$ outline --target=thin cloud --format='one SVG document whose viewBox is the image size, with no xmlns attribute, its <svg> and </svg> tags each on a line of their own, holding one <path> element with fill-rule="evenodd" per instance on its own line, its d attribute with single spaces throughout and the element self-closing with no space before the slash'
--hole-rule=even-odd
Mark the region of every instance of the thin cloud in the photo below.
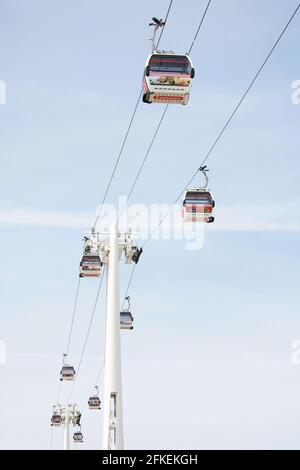
<svg viewBox="0 0 300 470">
<path fill-rule="evenodd" d="M 209 230 L 218 231 L 275 231 L 296 232 L 300 231 L 300 218 L 297 214 L 297 204 L 284 205 L 286 206 L 256 205 L 226 206 L 218 208 L 215 213 L 215 222 L 209 226 Z M 89 228 L 95 216 L 95 212 L 73 212 L 51 211 L 45 211 L 21 209 L 14 209 L 0 208 L 0 225 L 5 226 L 31 226 L 65 228 L 85 230 Z M 182 223 L 180 217 L 174 217 L 174 229 L 177 229 Z"/>
<path fill-rule="evenodd" d="M 279 205 L 271 205 L 267 204 L 261 205 L 248 205 L 248 204 L 237 206 L 227 207 L 223 207 L 216 211 L 215 216 L 215 222 L 213 225 L 213 230 L 242 231 L 281 231 L 296 232 L 300 231 L 300 218 L 298 214 L 298 210 L 299 204 L 291 203 L 293 204 Z"/>
<path fill-rule="evenodd" d="M 50 227 L 65 228 L 80 229 L 88 227 L 93 219 L 95 213 L 88 213 L 86 212 L 78 213 L 55 211 L 40 211 L 21 209 L 0 209 L 0 224 L 6 226 L 33 226 Z"/>
</svg>

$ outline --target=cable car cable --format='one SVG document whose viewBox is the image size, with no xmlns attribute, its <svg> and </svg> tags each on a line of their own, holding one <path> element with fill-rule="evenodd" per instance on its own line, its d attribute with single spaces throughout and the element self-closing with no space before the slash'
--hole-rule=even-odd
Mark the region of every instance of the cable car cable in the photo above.
<svg viewBox="0 0 300 470">
<path fill-rule="evenodd" d="M 60 392 L 61 394 L 62 381 L 59 381 L 58 389 L 57 393 L 57 397 L 56 402 L 57 403 L 59 402 Z"/>
<path fill-rule="evenodd" d="M 105 201 L 113 180 L 116 171 L 122 155 L 129 133 L 134 119 L 136 114 L 137 110 L 141 97 L 142 92 L 141 90 L 137 101 L 127 129 L 115 164 L 107 187 L 99 209 L 97 213 L 96 219 L 92 230 L 95 232 L 97 223 L 99 219 L 102 207 Z M 167 104 L 160 119 L 155 132 L 148 147 L 147 151 L 141 164 L 137 174 L 132 185 L 128 195 L 127 200 L 130 198 L 134 188 L 138 180 L 153 145 L 166 113 L 168 106 Z M 171 0 L 166 14 L 165 21 L 166 22 L 170 12 L 172 6 L 173 0 Z M 160 41 L 164 30 L 165 25 L 164 25 L 160 34 L 156 47 L 158 47 Z M 78 371 L 79 367 L 78 365 L 76 376 L 71 390 L 70 395 L 71 396 L 76 380 L 78 376 Z M 126 206 L 124 206 L 118 219 L 119 220 Z M 132 277 L 134 270 L 134 268 L 130 276 Z M 82 359 L 78 362 L 81 364 Z M 85 348 L 87 340 L 86 340 L 84 348 Z M 98 292 L 97 294 L 97 300 L 98 298 Z M 99 373 L 101 373 L 101 369 Z"/>
<path fill-rule="evenodd" d="M 80 282 L 81 278 L 79 276 L 76 291 L 76 292 L 74 304 L 71 321 L 70 331 L 69 332 L 66 351 L 66 356 L 68 356 L 70 345 L 73 329 L 75 316 L 77 307 L 78 295 L 79 294 Z M 61 393 L 62 382 L 60 380 L 58 387 L 56 402 L 59 402 L 60 393 Z"/>
<path fill-rule="evenodd" d="M 140 103 L 142 94 L 142 90 L 141 89 L 136 103 L 128 126 L 117 158 L 111 175 L 105 192 L 99 209 L 98 209 L 95 221 L 92 230 L 95 231 L 101 213 L 102 207 L 105 202 L 110 188 L 115 174 L 121 158 L 127 139 L 135 117 L 139 103 Z M 172 6 L 173 0 L 171 0 L 168 8 L 165 20 L 166 21 L 169 15 Z M 158 47 L 160 41 L 165 27 L 165 23 L 161 31 L 156 47 Z"/>
<path fill-rule="evenodd" d="M 95 222 L 92 230 L 95 231 L 102 207 L 105 201 L 110 188 L 124 149 L 133 121 L 135 117 L 142 92 L 142 90 L 140 93 L 128 126 L 116 161 L 107 187 L 99 210 L 98 210 Z M 148 157 L 162 123 L 169 105 L 166 105 L 155 132 L 145 155 L 129 192 L 127 200 L 130 198 L 134 188 L 140 176 L 145 163 Z M 90 331 L 98 299 L 103 277 L 102 275 L 100 282 L 92 315 L 89 327 L 80 359 L 76 374 L 69 397 L 71 397 L 82 361 Z M 206 9 L 199 25 L 197 31 L 190 49 L 192 48 L 203 23 L 209 4 Z M 76 307 L 73 312 L 67 350 L 69 349 Z M 127 289 L 126 298 L 134 273 L 134 268 L 133 268 Z M 171 0 L 166 16 L 166 20 L 169 15 L 173 0 Z M 161 39 L 165 24 L 164 25 L 159 37 L 156 48 L 157 47 Z M 77 305 L 78 292 L 79 288 L 79 283 L 78 285 L 76 295 L 75 305 Z M 123 212 L 124 208 L 123 208 L 119 218 Z M 60 394 L 60 387 L 59 392 Z"/>
<path fill-rule="evenodd" d="M 117 222 L 118 223 L 126 207 L 127 203 L 131 196 L 135 186 L 141 174 L 142 170 L 149 155 L 152 147 L 156 138 L 163 121 L 167 111 L 169 105 L 167 104 L 161 116 L 153 136 L 151 140 L 147 150 L 137 173 L 131 187 L 126 199 L 126 202 L 121 210 L 121 211 L 118 217 Z"/>
<path fill-rule="evenodd" d="M 142 90 L 141 90 L 139 94 L 138 99 L 136 103 L 128 126 L 124 137 L 121 146 L 119 153 L 117 158 L 111 175 L 105 192 L 99 209 L 98 209 L 95 221 L 92 230 L 95 231 L 101 212 L 103 204 L 104 204 L 106 199 L 113 180 L 115 174 L 122 155 L 128 136 L 133 122 L 137 111 L 138 106 L 141 100 Z"/>
<path fill-rule="evenodd" d="M 105 360 L 103 359 L 102 363 L 99 370 L 96 380 L 96 386 L 98 386 L 98 383 L 100 379 L 102 371 L 103 371 Z"/>
<path fill-rule="evenodd" d="M 76 371 L 76 373 L 72 386 L 69 396 L 68 400 L 70 400 L 77 380 L 82 362 L 86 348 L 94 317 L 98 301 L 101 288 L 104 276 L 105 269 L 103 269 L 98 288 L 95 301 L 94 304 L 88 328 L 83 346 L 81 354 Z"/>
<path fill-rule="evenodd" d="M 156 44 L 156 49 L 158 48 L 162 35 L 164 31 L 165 26 L 170 12 L 173 2 L 173 0 L 171 0 L 169 4 L 168 8 L 164 21 L 164 25 L 163 25 L 161 30 L 160 33 L 158 40 Z"/>
<path fill-rule="evenodd" d="M 165 115 L 168 108 L 167 104 L 155 132 L 142 163 L 128 195 L 127 198 L 127 202 L 130 197 L 136 184 L 146 160 L 152 147 L 157 134 Z M 203 24 L 205 18 L 208 10 L 212 0 L 209 0 L 205 10 L 202 16 L 199 24 L 190 47 L 188 53 L 189 54 L 193 47 Z M 125 299 L 128 294 L 129 289 L 131 285 L 135 270 L 136 264 L 133 267 L 127 286 L 125 295 L 123 300 L 122 307 L 123 308 L 125 301 Z M 143 248 L 146 243 L 152 236 L 159 227 L 163 221 L 170 211 L 163 217 L 163 220 L 159 222 L 159 225 L 155 228 L 153 232 L 151 232 L 149 237 L 142 246 Z M 126 204 L 122 209 L 118 219 L 119 220 L 126 206 Z M 160 41 L 161 34 L 159 38 Z M 162 34 L 163 28 L 161 32 Z M 167 15 L 166 18 L 167 20 Z"/>
<path fill-rule="evenodd" d="M 129 200 L 132 194 L 134 188 L 141 174 L 143 168 L 148 157 L 150 152 L 158 133 L 164 119 L 169 106 L 168 103 L 165 107 L 154 134 L 149 145 L 143 160 L 137 173 L 133 183 L 127 197 L 127 200 Z"/>
<path fill-rule="evenodd" d="M 93 390 L 98 387 L 100 378 L 103 371 L 104 366 L 105 362 L 105 359 L 104 356 L 102 361 L 98 372 L 97 375 L 95 382 L 94 381 L 95 385 L 93 387 L 92 392 L 89 394 L 91 395 L 93 394 Z"/>
<path fill-rule="evenodd" d="M 131 273 L 127 286 L 124 297 L 123 302 L 121 307 L 121 311 L 123 309 L 125 302 L 127 295 L 128 297 L 129 290 L 132 280 L 135 270 L 135 269 L 137 265 L 135 264 L 134 263 Z"/>
<path fill-rule="evenodd" d="M 260 74 L 275 50 L 278 44 L 284 35 L 289 26 L 296 15 L 300 7 L 300 2 L 288 21 L 279 35 L 277 39 L 267 55 L 265 59 L 254 76 L 246 90 L 243 94 L 241 98 L 238 102 L 233 111 L 229 117 L 202 161 L 200 166 L 201 168 L 210 156 L 234 117 L 250 91 Z M 185 191 L 192 182 L 198 173 L 199 167 L 191 177 L 186 184 L 184 188 L 178 196 L 171 205 L 175 205 L 181 197 Z M 171 208 L 162 218 L 155 229 L 151 232 L 149 237 L 142 246 L 143 248 L 152 237 L 153 235 L 160 226 L 167 216 L 171 211 Z"/>
<path fill-rule="evenodd" d="M 73 329 L 75 316 L 77 305 L 78 296 L 79 292 L 81 278 L 79 276 L 78 278 L 78 282 L 76 292 L 75 299 L 72 316 L 70 330 L 68 338 L 67 346 L 66 351 L 66 355 L 68 355 L 69 351 L 70 345 Z"/>
<path fill-rule="evenodd" d="M 141 89 L 136 103 L 132 114 L 124 137 L 111 175 L 105 192 L 99 209 L 98 209 L 95 221 L 92 230 L 95 231 L 97 223 L 99 219 L 102 207 L 105 202 L 107 196 L 119 163 L 131 128 L 137 111 L 138 106 L 141 100 L 142 91 Z M 80 282 L 80 277 L 79 280 L 76 291 L 74 307 L 72 315 L 71 325 L 70 330 L 67 347 L 67 354 L 69 350 L 73 328 L 78 297 Z M 172 6 L 173 0 L 171 0 L 168 8 L 165 20 L 166 21 L 169 15 Z M 164 29 L 165 25 L 164 25 L 160 34 L 157 44 L 158 45 L 161 39 Z M 57 402 L 59 399 L 61 388 L 61 383 L 60 381 L 57 397 Z M 78 371 L 76 372 L 75 382 L 77 377 Z M 98 294 L 97 292 L 96 303 L 98 300 Z M 74 389 L 74 382 L 73 387 Z"/>
<path fill-rule="evenodd" d="M 56 403 L 60 402 L 59 401 L 61 391 L 62 385 L 62 381 L 59 381 L 58 387 L 57 390 L 56 399 Z"/>
<path fill-rule="evenodd" d="M 187 53 L 187 55 L 190 55 L 190 53 L 193 47 L 198 35 L 203 23 L 207 13 L 212 0 L 209 0 L 205 10 L 202 17 L 199 25 L 196 32 L 193 40 L 189 49 Z"/>
<path fill-rule="evenodd" d="M 76 290 L 74 305 L 71 320 L 71 324 L 68 338 L 66 352 L 66 356 L 68 356 L 70 345 L 73 329 L 76 311 L 80 285 L 81 278 L 79 276 Z M 58 389 L 56 402 L 59 402 L 59 399 L 61 391 L 62 382 L 60 380 L 59 384 Z"/>
<path fill-rule="evenodd" d="M 105 361 L 104 357 L 103 359 L 100 366 L 99 371 L 98 371 L 96 379 L 95 384 L 92 390 L 91 394 L 92 396 L 93 391 L 97 386 L 98 388 L 100 378 L 103 371 L 104 366 L 105 362 Z"/>
<path fill-rule="evenodd" d="M 102 207 L 105 202 L 108 193 L 123 152 L 129 133 L 134 120 L 141 97 L 142 91 L 139 94 L 138 99 L 136 103 L 128 126 L 115 164 L 100 206 L 100 208 L 97 212 L 96 220 L 93 226 L 93 231 L 95 231 L 97 223 L 98 222 Z M 154 135 L 146 153 L 145 157 L 143 161 L 130 191 L 130 197 L 136 183 L 151 149 L 159 129 L 161 125 L 165 115 L 168 105 L 167 105 L 160 120 Z M 171 0 L 168 8 L 165 20 L 166 21 L 169 15 L 172 6 L 173 0 Z M 73 314 L 70 336 L 69 338 L 67 352 L 68 352 L 72 331 L 74 319 L 74 312 Z M 165 25 L 164 25 L 159 37 L 157 45 L 158 45 L 162 35 Z M 76 296 L 75 307 L 77 303 L 79 285 L 78 286 Z"/>
<path fill-rule="evenodd" d="M 271 49 L 260 67 L 236 106 L 231 114 L 220 132 L 207 153 L 203 159 L 200 166 L 201 168 L 210 156 L 217 144 L 232 120 L 254 84 L 259 76 L 261 72 L 276 48 L 292 21 L 296 15 L 300 7 L 300 3 L 296 8 Z M 158 224 L 150 234 L 142 246 L 143 249 L 148 242 L 149 242 L 154 234 L 158 229 L 171 211 L 171 209 L 164 215 L 161 219 Z M 178 202 L 184 192 L 194 179 L 198 173 L 199 167 L 189 180 L 183 190 L 175 200 L 172 204 L 172 206 Z M 125 297 L 127 295 L 132 282 L 136 264 L 133 268 L 127 287 Z M 208 6 L 203 14 L 206 15 Z M 195 36 L 196 38 L 199 32 L 198 29 Z M 203 22 L 201 18 L 201 25 Z M 190 47 L 189 51 L 192 49 Z M 193 41 L 194 43 L 195 37 Z"/>
<path fill-rule="evenodd" d="M 151 149 L 157 136 L 159 130 L 163 121 L 169 105 L 167 104 L 163 112 L 156 129 L 152 138 L 149 146 L 135 178 L 126 199 L 126 202 L 121 211 L 117 220 L 118 223 L 126 207 L 127 203 L 131 196 L 135 186 L 140 176 L 145 163 L 149 155 Z M 211 0 L 209 0 L 209 1 L 200 21 L 195 35 L 189 50 L 189 53 L 192 48 L 196 40 L 208 10 Z"/>
</svg>

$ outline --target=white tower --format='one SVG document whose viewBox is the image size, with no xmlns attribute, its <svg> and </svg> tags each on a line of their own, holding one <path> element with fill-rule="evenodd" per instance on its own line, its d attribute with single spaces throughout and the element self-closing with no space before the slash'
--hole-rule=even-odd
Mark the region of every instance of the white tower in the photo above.
<svg viewBox="0 0 300 470">
<path fill-rule="evenodd" d="M 66 405 L 65 409 L 64 410 L 64 433 L 64 450 L 69 450 L 70 448 L 70 439 L 69 434 L 70 420 L 69 405 Z"/>
<path fill-rule="evenodd" d="M 119 291 L 119 268 L 120 250 L 116 225 L 112 225 L 110 233 L 109 250 L 107 264 L 107 294 L 106 317 L 105 367 L 104 378 L 103 438 L 103 450 L 122 450 L 124 447 L 123 430 L 122 405 L 121 359 L 120 330 L 120 314 Z"/>
<path fill-rule="evenodd" d="M 122 254 L 125 264 L 137 263 L 143 250 L 132 244 L 132 235 L 130 230 L 128 233 L 118 234 L 117 225 L 115 224 L 111 227 L 109 240 L 100 241 L 98 249 L 101 255 L 102 261 L 107 267 L 107 286 L 106 293 L 107 297 L 106 310 L 106 325 L 104 385 L 103 426 L 103 450 L 124 450 L 122 405 L 121 357 L 120 330 L 120 313 L 119 290 L 119 264 Z M 96 234 L 98 239 L 100 234 Z"/>
</svg>

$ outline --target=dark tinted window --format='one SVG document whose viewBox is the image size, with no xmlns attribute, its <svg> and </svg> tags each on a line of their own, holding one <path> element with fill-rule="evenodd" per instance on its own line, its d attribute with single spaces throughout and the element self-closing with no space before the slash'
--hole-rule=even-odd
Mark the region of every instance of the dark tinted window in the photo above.
<svg viewBox="0 0 300 470">
<path fill-rule="evenodd" d="M 92 262 L 90 263 L 100 263 L 100 257 L 98 256 L 83 256 L 82 261 L 83 262 L 88 263 Z"/>
<path fill-rule="evenodd" d="M 188 200 L 193 199 L 191 200 L 196 200 L 200 202 L 200 201 L 207 202 L 211 203 L 212 202 L 210 193 L 206 192 L 189 191 L 186 195 L 185 199 Z"/>
<path fill-rule="evenodd" d="M 149 64 L 151 72 L 167 72 L 183 74 L 191 74 L 191 65 L 188 59 L 184 56 L 175 56 L 159 55 L 155 55 L 151 57 Z"/>
</svg>

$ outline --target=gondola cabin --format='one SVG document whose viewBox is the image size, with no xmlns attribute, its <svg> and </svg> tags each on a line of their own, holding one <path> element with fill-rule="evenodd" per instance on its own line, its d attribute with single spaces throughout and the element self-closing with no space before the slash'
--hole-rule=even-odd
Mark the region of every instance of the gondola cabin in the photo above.
<svg viewBox="0 0 300 470">
<path fill-rule="evenodd" d="M 148 103 L 158 103 L 179 104 L 186 105 L 188 101 L 191 87 L 195 72 L 190 59 L 187 55 L 180 55 L 169 52 L 165 53 L 161 52 L 153 52 L 148 58 L 145 67 L 143 82 L 143 102 Z"/>
<path fill-rule="evenodd" d="M 102 264 L 99 256 L 97 255 L 84 255 L 80 263 L 80 277 L 100 277 L 101 267 Z"/>
<path fill-rule="evenodd" d="M 202 222 L 211 223 L 215 220 L 212 214 L 215 203 L 212 197 L 210 192 L 206 189 L 200 188 L 195 188 L 187 190 L 183 202 L 182 214 L 184 222 Z"/>
<path fill-rule="evenodd" d="M 61 425 L 62 423 L 62 418 L 60 414 L 58 413 L 53 413 L 51 420 L 51 426 L 53 426 L 57 427 Z"/>
<path fill-rule="evenodd" d="M 73 366 L 65 365 L 64 364 L 60 372 L 60 381 L 70 381 L 74 380 L 75 372 L 75 370 Z"/>
<path fill-rule="evenodd" d="M 124 330 L 132 330 L 133 328 L 133 322 L 134 320 L 132 315 L 131 312 L 127 311 L 121 311 L 120 314 L 120 328 Z"/>
<path fill-rule="evenodd" d="M 73 441 L 77 443 L 82 443 L 83 441 L 83 436 L 82 432 L 78 431 L 79 432 L 75 432 L 73 435 Z"/>
<path fill-rule="evenodd" d="M 101 402 L 100 398 L 96 395 L 95 396 L 91 396 L 88 401 L 89 410 L 90 409 L 101 409 Z"/>
</svg>

